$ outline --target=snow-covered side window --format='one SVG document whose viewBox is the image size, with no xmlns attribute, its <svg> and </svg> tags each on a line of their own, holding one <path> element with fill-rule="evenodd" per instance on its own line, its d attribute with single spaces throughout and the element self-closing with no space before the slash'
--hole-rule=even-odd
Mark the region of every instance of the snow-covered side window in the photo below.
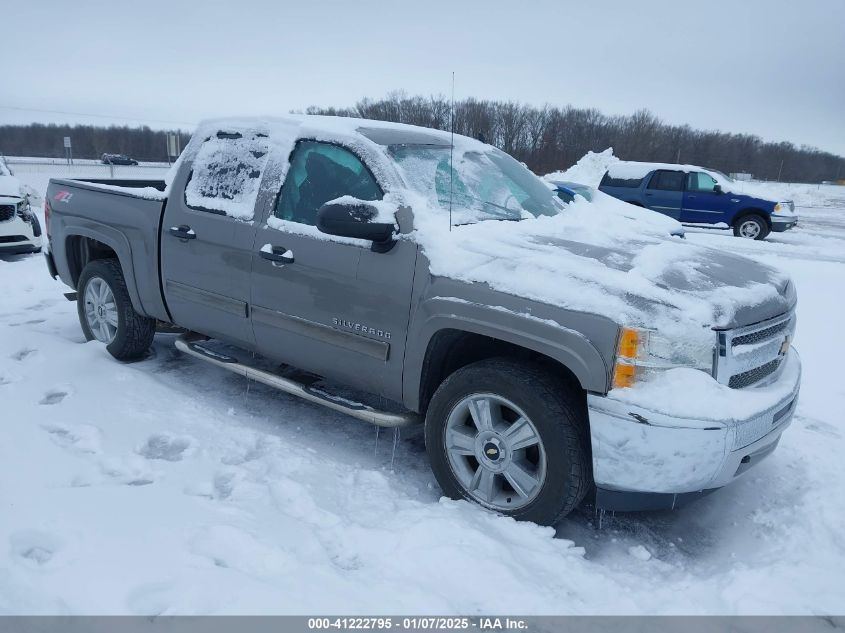
<svg viewBox="0 0 845 633">
<path fill-rule="evenodd" d="M 266 137 L 262 135 L 244 135 L 239 132 L 219 132 L 216 136 L 208 138 L 199 149 L 194 159 L 191 175 L 185 190 L 185 200 L 187 205 L 192 208 L 230 216 L 238 219 L 249 220 L 253 218 L 255 205 L 263 173 L 268 161 L 269 148 Z"/>
</svg>

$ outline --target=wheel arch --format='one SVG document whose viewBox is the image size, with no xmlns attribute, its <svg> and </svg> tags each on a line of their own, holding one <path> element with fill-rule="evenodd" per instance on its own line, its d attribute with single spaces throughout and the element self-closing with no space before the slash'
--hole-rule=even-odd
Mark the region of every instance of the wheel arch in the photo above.
<svg viewBox="0 0 845 633">
<path fill-rule="evenodd" d="M 424 413 L 434 392 L 444 379 L 460 368 L 477 361 L 497 357 L 503 357 L 536 362 L 562 378 L 562 382 L 578 389 L 580 393 L 593 392 L 605 393 L 608 387 L 609 369 L 601 353 L 585 335 L 552 322 L 521 315 L 491 311 L 487 306 L 475 306 L 491 319 L 482 321 L 477 311 L 471 316 L 472 304 L 454 304 L 455 313 L 429 317 L 420 332 L 411 336 L 420 344 L 408 347 L 403 384 L 403 399 L 409 408 Z M 601 318 L 602 339 L 606 337 L 614 343 L 618 334 L 618 325 Z"/>
<path fill-rule="evenodd" d="M 766 223 L 769 229 L 771 229 L 771 219 L 770 214 L 761 208 L 751 206 L 753 207 L 746 207 L 736 212 L 731 223 L 731 226 L 735 226 L 745 217 L 752 215 L 760 216 Z"/>
<path fill-rule="evenodd" d="M 142 306 L 135 279 L 130 245 L 127 238 L 119 232 L 108 227 L 97 227 L 104 230 L 93 230 L 83 227 L 75 227 L 67 232 L 64 243 L 67 264 L 73 288 L 78 289 L 78 284 L 82 271 L 89 262 L 99 259 L 116 259 L 119 263 L 133 308 L 140 314 L 146 314 Z"/>
</svg>

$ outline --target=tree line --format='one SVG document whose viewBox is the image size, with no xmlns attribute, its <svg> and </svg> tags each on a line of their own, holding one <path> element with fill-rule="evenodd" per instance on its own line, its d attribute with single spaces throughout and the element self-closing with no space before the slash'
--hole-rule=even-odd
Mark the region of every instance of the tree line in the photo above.
<svg viewBox="0 0 845 633">
<path fill-rule="evenodd" d="M 538 107 L 510 101 L 494 101 L 469 98 L 454 102 L 454 129 L 457 133 L 483 140 L 500 148 L 527 164 L 536 173 L 543 174 L 568 168 L 588 151 L 601 151 L 612 146 L 616 156 L 626 160 L 696 164 L 718 169 L 726 173 L 747 172 L 759 179 L 795 182 L 817 182 L 845 178 L 845 158 L 805 145 L 797 146 L 789 142 L 766 142 L 756 135 L 694 129 L 688 125 L 669 125 L 645 109 L 629 115 L 606 115 L 593 108 L 544 106 Z M 166 161 L 165 131 L 143 127 L 74 125 L 47 125 L 35 123 L 28 125 L 0 125 L 0 153 L 10 156 L 64 157 L 63 136 L 71 136 L 74 158 L 99 158 L 102 153 L 124 153 L 138 160 Z M 313 106 L 306 109 L 309 114 L 348 116 L 407 123 L 445 130 L 450 129 L 451 109 L 449 100 L 443 96 L 409 96 L 401 92 L 394 92 L 381 99 L 362 99 L 351 107 L 339 108 Z M 182 148 L 187 144 L 190 134 L 179 130 Z"/>
<path fill-rule="evenodd" d="M 757 179 L 795 182 L 816 182 L 845 178 L 845 158 L 805 145 L 797 146 L 789 142 L 766 142 L 756 135 L 694 129 L 688 125 L 669 125 L 647 110 L 640 110 L 630 115 L 609 116 L 593 108 L 543 106 L 537 107 L 510 101 L 494 101 L 469 98 L 454 102 L 454 133 L 477 138 L 496 146 L 524 162 L 536 173 L 543 174 L 568 168 L 588 151 L 601 151 L 612 146 L 615 155 L 624 160 L 695 164 L 717 169 L 726 173 L 740 172 L 753 174 Z M 307 113 L 356 117 L 406 123 L 447 130 L 450 126 L 450 101 L 443 96 L 409 96 L 401 92 L 395 92 L 375 101 L 366 98 L 347 108 L 308 107 Z"/>
<path fill-rule="evenodd" d="M 7 156 L 25 156 L 63 158 L 65 154 L 63 139 L 66 135 L 71 138 L 73 158 L 100 158 L 103 153 L 125 154 L 139 161 L 167 161 L 166 135 L 168 131 L 154 130 L 147 126 L 137 127 L 120 126 L 62 125 L 33 123 L 28 125 L 0 125 L 0 153 Z M 181 145 L 183 149 L 190 137 L 190 133 L 173 130 L 180 134 Z"/>
</svg>

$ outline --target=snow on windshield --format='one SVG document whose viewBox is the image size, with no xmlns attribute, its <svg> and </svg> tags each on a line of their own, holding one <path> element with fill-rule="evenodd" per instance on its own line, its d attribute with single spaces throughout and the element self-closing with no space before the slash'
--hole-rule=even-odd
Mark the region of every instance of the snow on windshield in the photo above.
<svg viewBox="0 0 845 633">
<path fill-rule="evenodd" d="M 491 148 L 481 151 L 476 148 L 456 147 L 452 153 L 449 147 L 429 145 L 401 145 L 389 148 L 389 153 L 397 163 L 407 183 L 418 193 L 423 195 L 429 204 L 442 209 L 452 209 L 453 224 L 465 224 L 486 220 L 517 220 L 558 213 L 563 209 L 555 195 L 527 169 L 508 155 Z"/>
</svg>

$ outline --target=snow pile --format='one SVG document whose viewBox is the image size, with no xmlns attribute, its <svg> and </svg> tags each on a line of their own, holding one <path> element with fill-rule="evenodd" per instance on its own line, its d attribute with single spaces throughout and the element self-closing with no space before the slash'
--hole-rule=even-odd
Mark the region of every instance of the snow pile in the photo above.
<svg viewBox="0 0 845 633">
<path fill-rule="evenodd" d="M 578 183 L 594 187 L 598 186 L 605 173 L 611 165 L 619 162 L 618 158 L 614 156 L 612 147 L 600 152 L 588 151 L 576 164 L 564 171 L 553 172 L 546 175 L 544 179 L 550 182 L 565 181 Z"/>
</svg>

